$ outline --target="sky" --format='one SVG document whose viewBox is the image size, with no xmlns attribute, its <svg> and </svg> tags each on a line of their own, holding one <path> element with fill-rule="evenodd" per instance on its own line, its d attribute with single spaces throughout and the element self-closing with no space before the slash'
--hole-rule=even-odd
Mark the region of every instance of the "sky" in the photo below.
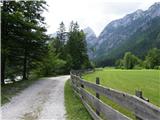
<svg viewBox="0 0 160 120">
<path fill-rule="evenodd" d="M 122 17 L 135 11 L 138 9 L 146 10 L 149 7 L 156 2 L 160 1 L 160 0 L 46 0 L 46 1 L 48 5 L 48 10 L 43 13 L 44 18 L 45 16 L 45 21 L 47 24 L 47 33 L 49 34 L 53 34 L 58 30 L 59 26 L 59 24 L 63 21 L 66 26 L 66 29 L 68 29 L 69 25 L 72 20 L 77 21 L 81 29 L 88 27 L 92 28 L 96 35 L 97 35 L 97 37 L 107 24 L 116 19 L 122 18 Z"/>
</svg>

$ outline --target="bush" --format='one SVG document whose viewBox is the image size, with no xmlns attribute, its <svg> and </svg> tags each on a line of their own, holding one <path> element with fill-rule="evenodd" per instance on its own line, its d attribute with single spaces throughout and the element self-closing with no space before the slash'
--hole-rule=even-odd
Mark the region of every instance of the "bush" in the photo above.
<svg viewBox="0 0 160 120">
<path fill-rule="evenodd" d="M 155 66 L 154 69 L 156 69 L 160 70 L 160 66 Z"/>
<path fill-rule="evenodd" d="M 123 68 L 128 69 L 132 69 L 136 67 L 137 69 L 141 69 L 138 67 L 142 66 L 142 62 L 141 61 L 138 57 L 134 55 L 130 52 L 126 52 L 123 58 L 124 59 L 121 59 L 117 60 L 115 64 L 117 69 L 125 69 Z"/>
<path fill-rule="evenodd" d="M 116 64 L 116 69 L 120 69 L 124 68 L 124 61 L 121 59 L 120 59 L 116 61 L 115 66 Z"/>
<path fill-rule="evenodd" d="M 158 67 L 156 66 L 160 66 L 160 50 L 156 48 L 152 49 L 148 52 L 148 53 L 145 59 L 144 64 L 145 68 L 150 69 L 154 69 Z"/>
<path fill-rule="evenodd" d="M 139 65 L 135 65 L 133 69 L 135 69 L 139 70 L 143 69 L 143 67 Z"/>
</svg>

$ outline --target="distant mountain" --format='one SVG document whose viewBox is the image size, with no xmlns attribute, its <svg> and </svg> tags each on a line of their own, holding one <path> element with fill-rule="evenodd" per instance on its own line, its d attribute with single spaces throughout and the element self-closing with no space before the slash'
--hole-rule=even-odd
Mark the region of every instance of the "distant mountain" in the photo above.
<svg viewBox="0 0 160 120">
<path fill-rule="evenodd" d="M 101 33 L 99 37 L 98 38 L 96 45 L 95 59 L 99 64 L 100 65 L 112 65 L 115 61 L 118 58 L 122 57 L 123 53 L 127 51 L 131 51 L 135 54 L 142 58 L 143 58 L 147 51 L 151 48 L 156 47 L 160 48 L 160 2 L 158 2 L 153 5 L 147 10 L 146 11 L 140 10 L 138 10 L 133 13 L 129 14 L 122 18 L 117 20 L 115 20 L 108 24 Z"/>
<path fill-rule="evenodd" d="M 94 58 L 94 49 L 97 42 L 97 38 L 96 35 L 93 30 L 89 27 L 88 27 L 83 30 L 86 36 L 86 39 L 88 51 L 89 58 Z"/>
</svg>

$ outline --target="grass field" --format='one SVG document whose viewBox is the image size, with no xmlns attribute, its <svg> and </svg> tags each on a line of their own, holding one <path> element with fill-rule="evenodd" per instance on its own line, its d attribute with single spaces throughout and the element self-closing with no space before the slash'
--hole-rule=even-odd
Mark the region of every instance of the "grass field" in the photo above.
<svg viewBox="0 0 160 120">
<path fill-rule="evenodd" d="M 94 72 L 95 73 L 85 74 L 83 77 L 84 79 L 95 83 L 96 76 L 100 78 L 100 84 L 114 89 L 126 92 L 130 94 L 135 94 L 135 90 L 141 90 L 143 91 L 143 95 L 144 97 L 149 99 L 151 103 L 156 105 L 160 107 L 160 70 L 126 70 L 114 69 L 110 69 L 104 68 L 104 69 Z M 114 103 L 108 99 L 102 96 L 101 98 L 102 100 L 103 101 L 119 111 L 132 118 L 133 119 L 135 119 L 133 113 L 128 112 L 126 109 Z M 92 93 L 94 93 L 93 91 Z"/>
<path fill-rule="evenodd" d="M 73 91 L 72 87 L 69 82 L 69 79 L 65 84 L 65 90 L 64 88 L 65 92 L 65 105 L 67 113 L 67 120 L 92 120 L 91 116 L 89 114 L 83 105 L 79 97 L 75 95 L 75 93 Z"/>
</svg>

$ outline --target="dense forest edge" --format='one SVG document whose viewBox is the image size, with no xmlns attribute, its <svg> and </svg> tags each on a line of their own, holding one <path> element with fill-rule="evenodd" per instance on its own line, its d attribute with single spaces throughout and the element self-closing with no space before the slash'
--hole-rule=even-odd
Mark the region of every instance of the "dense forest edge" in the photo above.
<svg viewBox="0 0 160 120">
<path fill-rule="evenodd" d="M 87 48 L 84 31 L 80 29 L 77 22 L 71 21 L 71 23 L 68 32 L 66 32 L 65 24 L 61 23 L 57 33 L 57 37 L 52 37 L 46 34 L 47 29 L 46 28 L 45 18 L 41 14 L 46 10 L 48 5 L 45 1 L 17 1 L 19 2 L 11 1 L 3 1 L 1 12 L 1 16 L 2 20 L 1 21 L 2 33 L 1 58 L 2 56 L 1 65 L 1 84 L 4 84 L 6 80 L 18 81 L 20 79 L 26 80 L 36 76 L 42 77 L 45 76 L 53 76 L 63 74 L 69 74 L 70 69 L 82 69 L 93 68 L 89 60 L 87 53 Z M 66 39 L 66 34 L 67 36 L 67 42 Z"/>
</svg>

